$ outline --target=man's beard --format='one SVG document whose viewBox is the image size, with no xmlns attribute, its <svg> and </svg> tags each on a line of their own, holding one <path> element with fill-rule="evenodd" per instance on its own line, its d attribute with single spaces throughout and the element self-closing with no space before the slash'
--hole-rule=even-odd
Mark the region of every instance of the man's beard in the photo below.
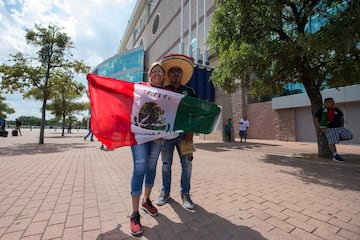
<svg viewBox="0 0 360 240">
<path fill-rule="evenodd" d="M 181 83 L 181 78 L 179 77 L 174 77 L 171 81 L 172 84 L 176 84 Z"/>
</svg>

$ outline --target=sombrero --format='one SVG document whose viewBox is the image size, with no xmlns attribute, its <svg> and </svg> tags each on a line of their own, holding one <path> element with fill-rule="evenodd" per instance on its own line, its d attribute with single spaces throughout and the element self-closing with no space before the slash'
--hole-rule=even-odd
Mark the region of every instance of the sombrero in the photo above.
<svg viewBox="0 0 360 240">
<path fill-rule="evenodd" d="M 161 60 L 161 64 L 166 72 L 165 77 L 164 84 L 165 86 L 171 83 L 170 82 L 168 75 L 169 70 L 174 67 L 177 67 L 182 69 L 182 77 L 181 84 L 184 85 L 191 79 L 194 70 L 194 66 L 193 59 L 184 55 L 180 54 L 171 54 L 166 56 Z"/>
</svg>

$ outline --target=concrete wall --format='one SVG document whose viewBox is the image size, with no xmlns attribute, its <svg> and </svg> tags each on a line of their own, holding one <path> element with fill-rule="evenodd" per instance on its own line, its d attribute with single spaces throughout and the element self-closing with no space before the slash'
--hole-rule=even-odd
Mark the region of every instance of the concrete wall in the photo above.
<svg viewBox="0 0 360 240">
<path fill-rule="evenodd" d="M 313 123 L 313 118 L 312 116 L 310 107 L 299 107 L 301 108 L 296 108 L 296 127 L 295 125 L 296 131 L 296 137 L 295 141 L 308 142 L 316 142 L 316 132 L 315 127 Z"/>
<path fill-rule="evenodd" d="M 145 65 L 148 67 L 152 62 L 161 60 L 160 59 L 165 55 L 172 53 L 180 53 L 181 27 L 181 1 L 165 0 L 160 1 L 155 7 L 153 12 L 149 15 L 147 15 L 148 4 L 142 0 L 137 2 L 139 9 L 135 9 L 134 19 L 130 19 L 128 27 L 126 30 L 118 50 L 120 52 L 128 48 L 132 48 L 140 46 L 141 41 L 146 52 L 145 61 Z M 183 32 L 184 54 L 189 55 L 189 43 L 195 38 L 197 38 L 201 55 L 201 57 L 204 49 L 204 1 L 198 1 L 198 15 L 199 19 L 198 24 L 198 29 L 197 31 L 196 12 L 196 0 L 191 0 L 191 6 L 189 6 L 189 0 L 184 0 Z M 206 0 L 206 33 L 211 25 L 211 15 L 215 8 L 215 0 Z M 159 27 L 155 34 L 152 33 L 152 28 L 156 15 L 159 15 Z M 139 31 L 135 40 L 130 36 L 136 31 Z M 145 21 L 144 27 L 140 28 L 140 21 Z M 191 25 L 189 25 L 189 13 L 191 13 Z M 192 57 L 195 57 L 196 50 L 194 49 Z"/>
<path fill-rule="evenodd" d="M 360 144 L 360 101 L 357 102 L 351 102 L 347 103 L 339 104 L 344 114 L 345 118 L 345 127 L 349 129 L 354 135 L 354 139 L 348 142 L 351 143 Z"/>
</svg>

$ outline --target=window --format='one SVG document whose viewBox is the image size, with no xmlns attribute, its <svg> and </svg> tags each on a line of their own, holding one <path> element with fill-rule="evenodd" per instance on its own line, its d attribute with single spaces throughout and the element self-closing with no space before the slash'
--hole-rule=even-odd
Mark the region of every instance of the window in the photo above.
<svg viewBox="0 0 360 240">
<path fill-rule="evenodd" d="M 159 17 L 160 17 L 158 13 L 155 17 L 152 28 L 152 33 L 153 35 L 157 32 L 159 24 Z"/>
</svg>

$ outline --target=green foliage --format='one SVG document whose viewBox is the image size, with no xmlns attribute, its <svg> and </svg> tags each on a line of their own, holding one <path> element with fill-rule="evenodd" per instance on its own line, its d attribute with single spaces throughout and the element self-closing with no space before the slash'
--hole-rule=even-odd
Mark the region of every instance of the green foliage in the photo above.
<svg viewBox="0 0 360 240">
<path fill-rule="evenodd" d="M 48 106 L 48 110 L 51 110 L 51 113 L 58 117 L 65 115 L 71 115 L 76 112 L 83 111 L 87 109 L 89 104 L 76 102 L 76 100 L 83 96 L 86 92 L 86 88 L 83 84 L 72 79 L 70 74 L 59 72 L 56 74 L 54 74 L 54 81 L 53 79 L 54 87 L 54 91 L 50 94 L 52 94 L 52 98 L 51 102 Z"/>
<path fill-rule="evenodd" d="M 6 113 L 7 114 L 11 114 L 16 112 L 15 111 L 13 108 L 9 107 L 5 101 L 6 100 L 5 97 L 3 97 L 0 93 L 0 118 L 2 118 L 6 119 L 7 117 Z"/>
<path fill-rule="evenodd" d="M 282 92 L 284 84 L 297 82 L 303 83 L 309 96 L 322 89 L 325 82 L 328 86 L 337 87 L 359 83 L 358 73 L 360 69 L 359 59 L 360 55 L 359 23 L 360 7 L 358 1 L 294 1 L 290 0 L 278 1 L 273 0 L 269 1 L 261 0 L 248 1 L 244 0 L 231 0 L 227 1 L 218 1 L 218 8 L 213 15 L 213 23 L 210 29 L 208 43 L 212 51 L 219 57 L 219 63 L 211 78 L 215 85 L 230 93 L 235 91 L 241 86 L 249 88 L 250 92 L 257 95 L 270 95 Z"/>
<path fill-rule="evenodd" d="M 86 88 L 82 83 L 74 81 L 69 73 L 57 72 L 53 77 L 55 78 L 53 82 L 56 86 L 56 87 L 52 93 L 52 98 L 51 102 L 48 106 L 48 110 L 57 117 L 62 119 L 62 123 L 63 135 L 64 133 L 64 129 L 66 125 L 66 121 L 70 122 L 73 117 L 73 114 L 89 109 L 89 103 L 84 103 L 76 101 L 86 93 Z"/>
<path fill-rule="evenodd" d="M 46 125 L 49 126 L 54 126 L 52 127 L 56 126 L 59 126 L 61 121 L 62 120 L 58 117 L 54 117 L 56 118 L 52 118 L 46 121 Z"/>
<path fill-rule="evenodd" d="M 21 116 L 17 118 L 24 124 L 22 125 L 35 126 L 40 126 L 41 124 L 41 119 L 37 117 L 29 116 Z M 13 124 L 14 126 L 15 124 L 15 120 Z"/>
<path fill-rule="evenodd" d="M 32 127 L 37 126 L 41 126 L 41 118 L 36 117 L 32 116 L 21 116 L 17 118 L 22 122 L 24 126 Z M 46 121 L 46 126 L 54 126 L 59 125 L 59 118 L 53 118 Z M 15 125 L 15 120 L 9 120 L 8 123 L 13 126 Z"/>
<path fill-rule="evenodd" d="M 82 61 L 73 60 L 70 50 L 75 47 L 69 36 L 61 31 L 59 27 L 52 25 L 47 26 L 46 28 L 35 24 L 34 30 L 26 30 L 26 40 L 28 44 L 38 49 L 36 56 L 26 56 L 22 53 L 18 53 L 14 55 L 10 55 L 10 60 L 11 64 L 2 64 L 0 67 L 0 72 L 3 73 L 1 84 L 1 88 L 11 93 L 16 91 L 22 93 L 24 97 L 33 98 L 38 100 L 42 100 L 42 119 L 39 144 L 43 144 L 44 130 L 46 121 L 45 116 L 48 100 L 54 98 L 61 87 L 59 81 L 59 74 L 66 75 L 71 79 L 75 73 L 88 73 L 89 67 L 84 65 Z M 71 81 L 67 81 L 69 84 Z"/>
</svg>

